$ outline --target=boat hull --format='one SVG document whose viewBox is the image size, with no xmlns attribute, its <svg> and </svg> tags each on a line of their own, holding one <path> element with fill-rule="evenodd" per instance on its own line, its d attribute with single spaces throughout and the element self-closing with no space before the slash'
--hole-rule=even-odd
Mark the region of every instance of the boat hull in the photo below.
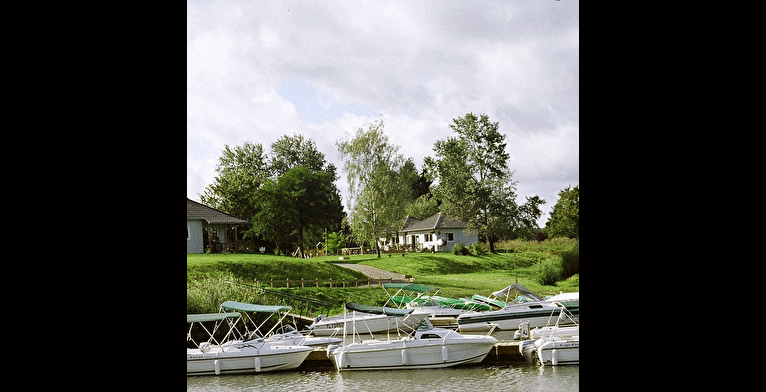
<svg viewBox="0 0 766 392">
<path fill-rule="evenodd" d="M 281 347 L 273 347 L 265 353 L 259 353 L 255 350 L 234 350 L 230 352 L 202 352 L 198 350 L 187 350 L 187 375 L 209 375 L 260 372 L 283 370 L 298 368 L 312 350 L 312 348 L 303 346 L 298 347 L 292 346 L 283 346 Z"/>
<path fill-rule="evenodd" d="M 473 312 L 460 315 L 457 319 L 459 330 L 464 331 L 480 331 L 490 329 L 490 324 L 495 325 L 501 330 L 516 330 L 521 322 L 529 322 L 529 328 L 545 326 L 551 322 L 555 322 L 561 312 L 562 308 L 550 303 L 542 302 L 531 302 L 533 303 L 514 304 L 510 305 L 503 309 L 489 312 Z"/>
<path fill-rule="evenodd" d="M 539 362 L 543 365 L 560 365 L 579 364 L 579 340 L 549 340 L 545 339 L 541 342 L 536 344 L 537 346 L 537 355 Z"/>
<path fill-rule="evenodd" d="M 470 339 L 464 339 L 460 342 L 450 342 L 444 343 L 440 341 L 417 344 L 410 341 L 390 341 L 354 343 L 328 351 L 328 355 L 335 366 L 339 370 L 368 370 L 441 368 L 481 362 L 486 356 L 497 341 L 493 337 L 479 336 L 471 336 Z"/>
</svg>

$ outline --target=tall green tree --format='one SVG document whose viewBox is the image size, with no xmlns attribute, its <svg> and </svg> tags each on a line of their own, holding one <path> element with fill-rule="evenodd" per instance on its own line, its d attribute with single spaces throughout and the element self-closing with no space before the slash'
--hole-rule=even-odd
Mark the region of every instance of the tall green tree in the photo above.
<svg viewBox="0 0 766 392">
<path fill-rule="evenodd" d="M 331 163 L 326 163 L 325 154 L 319 151 L 314 140 L 306 138 L 303 135 L 295 134 L 291 136 L 284 135 L 271 144 L 271 152 L 269 162 L 271 175 L 275 178 L 282 175 L 291 169 L 298 166 L 303 166 L 315 170 L 321 170 L 327 172 L 333 179 L 333 181 L 337 180 L 336 167 Z"/>
<path fill-rule="evenodd" d="M 339 225 L 342 215 L 342 207 L 338 193 L 333 191 L 333 180 L 329 173 L 319 170 L 315 170 L 302 166 L 298 166 L 289 170 L 276 179 L 270 179 L 262 186 L 258 193 L 258 199 L 260 203 L 260 210 L 253 217 L 253 230 L 267 239 L 274 241 L 278 246 L 289 241 L 289 236 L 293 234 L 297 235 L 297 243 L 302 255 L 306 233 L 310 231 L 321 231 L 326 227 Z"/>
<path fill-rule="evenodd" d="M 431 187 L 431 191 L 441 202 L 440 208 L 442 212 L 467 222 L 467 229 L 485 237 L 489 244 L 490 252 L 494 252 L 494 244 L 499 238 L 507 236 L 520 228 L 527 221 L 521 217 L 532 218 L 536 212 L 538 218 L 541 213 L 537 207 L 545 201 L 538 197 L 528 198 L 522 210 L 516 203 L 515 184 L 512 180 L 512 174 L 507 165 L 509 155 L 506 151 L 505 135 L 499 132 L 499 123 L 490 121 L 486 114 L 477 115 L 469 113 L 454 120 L 450 127 L 458 136 L 436 141 L 433 148 L 436 154 L 436 158 L 426 157 L 425 162 L 430 177 L 438 185 Z"/>
<path fill-rule="evenodd" d="M 546 227 L 551 238 L 556 237 L 566 237 L 579 239 L 579 185 L 571 187 L 571 185 L 558 193 L 559 198 L 553 208 L 548 221 L 546 223 Z"/>
<path fill-rule="evenodd" d="M 261 185 L 269 176 L 270 171 L 262 145 L 247 142 L 240 146 L 232 147 L 225 145 L 215 170 L 218 174 L 214 179 L 213 184 L 207 186 L 200 198 L 203 203 L 233 215 L 248 218 L 258 211 L 257 201 L 253 197 Z"/>
<path fill-rule="evenodd" d="M 368 241 L 375 246 L 378 258 L 380 255 L 380 246 L 378 238 L 388 232 L 395 230 L 396 223 L 404 214 L 406 205 L 412 201 L 412 185 L 418 177 L 412 160 L 406 160 L 398 151 L 400 147 L 389 143 L 389 138 L 383 134 L 384 125 L 383 119 L 369 124 L 366 128 L 362 127 L 358 128 L 353 139 L 340 141 L 336 143 L 344 163 L 343 169 L 346 173 L 349 186 L 349 195 L 350 225 L 357 242 Z"/>
</svg>

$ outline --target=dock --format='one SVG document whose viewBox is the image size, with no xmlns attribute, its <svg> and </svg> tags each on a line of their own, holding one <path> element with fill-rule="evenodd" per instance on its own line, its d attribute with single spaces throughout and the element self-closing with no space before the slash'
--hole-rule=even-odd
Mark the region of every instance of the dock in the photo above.
<svg viewBox="0 0 766 392">
<path fill-rule="evenodd" d="M 525 359 L 519 352 L 518 347 L 521 341 L 499 341 L 480 364 L 483 365 L 513 364 L 521 364 L 525 363 Z M 311 370 L 334 369 L 334 366 L 328 357 L 326 348 L 315 348 L 304 361 L 297 370 Z"/>
</svg>

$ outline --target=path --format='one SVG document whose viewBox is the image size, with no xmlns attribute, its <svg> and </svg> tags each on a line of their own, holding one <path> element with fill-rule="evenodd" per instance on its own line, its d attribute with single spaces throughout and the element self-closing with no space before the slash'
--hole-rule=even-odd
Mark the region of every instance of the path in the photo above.
<svg viewBox="0 0 766 392">
<path fill-rule="evenodd" d="M 393 279 L 393 283 L 409 283 L 409 280 L 405 278 L 405 275 L 361 264 L 332 263 L 335 265 L 341 267 L 358 271 L 364 274 L 372 279 Z"/>
</svg>

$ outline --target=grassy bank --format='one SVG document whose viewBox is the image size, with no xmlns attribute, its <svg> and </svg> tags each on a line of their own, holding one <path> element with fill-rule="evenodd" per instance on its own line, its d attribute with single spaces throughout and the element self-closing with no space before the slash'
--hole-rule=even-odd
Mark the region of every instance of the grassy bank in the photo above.
<svg viewBox="0 0 766 392">
<path fill-rule="evenodd" d="M 405 257 L 398 255 L 384 255 L 379 259 L 374 255 L 363 255 L 353 256 L 342 262 L 363 264 L 413 276 L 416 283 L 432 285 L 441 289 L 445 296 L 456 298 L 475 294 L 488 295 L 516 281 L 536 293 L 543 295 L 579 291 L 579 274 L 552 285 L 540 285 L 534 278 L 534 265 L 557 257 L 574 245 L 575 240 L 555 239 L 538 243 L 534 241 L 510 241 L 497 244 L 496 249 L 498 253 L 481 256 L 465 255 L 455 255 L 450 252 L 430 253 L 407 253 Z M 187 255 L 187 313 L 216 312 L 218 304 L 226 300 L 268 304 L 284 303 L 284 299 L 266 295 L 257 295 L 255 289 L 249 285 L 255 279 L 261 281 L 289 279 L 293 281 L 331 278 L 335 281 L 359 279 L 366 279 L 363 274 L 332 265 L 338 261 L 338 256 L 325 256 L 306 260 L 281 256 L 255 254 L 251 255 Z M 343 313 L 342 304 L 349 301 L 372 305 L 382 305 L 386 298 L 382 288 L 339 288 L 317 287 L 294 288 L 279 290 L 332 303 L 334 307 L 327 313 L 332 314 Z M 297 308 L 301 303 L 286 303 Z"/>
</svg>

